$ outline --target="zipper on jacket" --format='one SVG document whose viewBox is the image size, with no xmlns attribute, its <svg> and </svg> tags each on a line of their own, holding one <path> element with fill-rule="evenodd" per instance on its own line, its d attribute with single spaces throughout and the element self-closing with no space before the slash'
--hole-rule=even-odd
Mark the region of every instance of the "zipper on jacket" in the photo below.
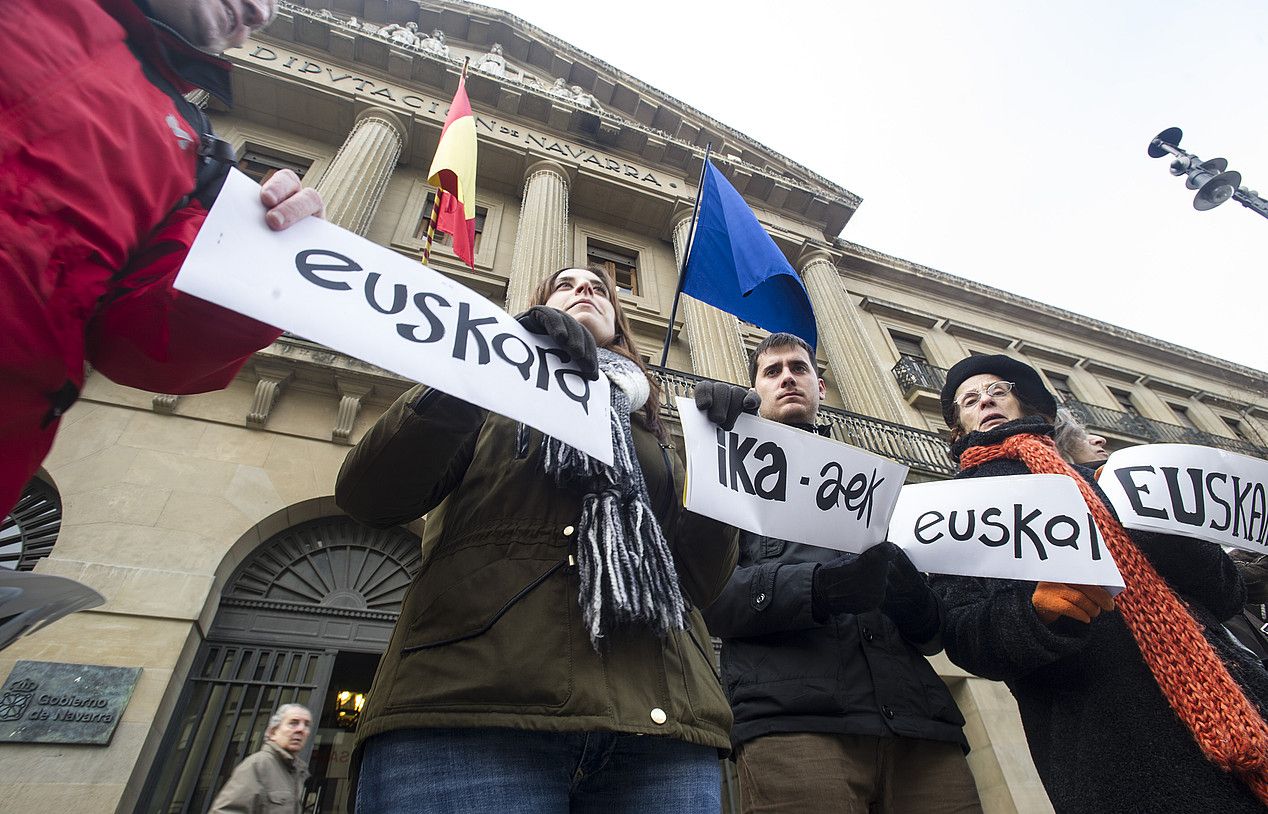
<svg viewBox="0 0 1268 814">
<path fill-rule="evenodd" d="M 673 466 L 669 453 L 670 445 L 663 443 L 659 443 L 665 468 L 668 487 L 665 502 L 663 516 L 668 520 L 672 513 L 673 501 L 676 494 L 676 486 Z"/>
<path fill-rule="evenodd" d="M 408 655 L 415 652 L 430 649 L 476 638 L 486 633 L 516 604 L 562 568 L 575 565 L 575 557 L 570 553 L 522 588 L 513 596 L 482 626 L 474 630 L 444 639 L 406 647 L 401 649 L 401 655 Z"/>
<path fill-rule="evenodd" d="M 527 457 L 529 444 L 529 434 L 527 426 L 522 422 L 517 422 L 516 439 L 515 445 L 516 451 L 514 456 L 518 459 L 523 459 Z"/>
</svg>

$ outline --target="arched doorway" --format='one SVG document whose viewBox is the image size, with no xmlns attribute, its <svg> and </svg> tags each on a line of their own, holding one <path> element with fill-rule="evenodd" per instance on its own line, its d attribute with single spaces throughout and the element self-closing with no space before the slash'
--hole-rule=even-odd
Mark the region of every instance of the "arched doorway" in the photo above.
<svg viewBox="0 0 1268 814">
<path fill-rule="evenodd" d="M 268 718 L 281 703 L 300 703 L 312 709 L 317 729 L 304 755 L 312 771 L 307 811 L 343 812 L 351 734 L 347 726 L 355 722 L 355 709 L 349 708 L 340 722 L 333 700 L 345 689 L 351 698 L 368 691 L 377 661 L 388 640 L 408 586 L 420 566 L 420 539 L 402 529 L 372 530 L 343 517 L 327 517 L 292 527 L 267 540 L 240 565 L 226 583 L 212 627 L 194 662 L 138 809 L 149 812 L 204 814 L 235 765 L 261 746 Z"/>
</svg>

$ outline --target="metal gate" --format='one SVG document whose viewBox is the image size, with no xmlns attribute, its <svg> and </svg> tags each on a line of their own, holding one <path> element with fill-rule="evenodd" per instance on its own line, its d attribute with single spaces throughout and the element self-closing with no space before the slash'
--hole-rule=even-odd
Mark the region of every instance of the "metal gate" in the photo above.
<svg viewBox="0 0 1268 814">
<path fill-rule="evenodd" d="M 419 538 L 401 529 L 371 530 L 341 516 L 312 521 L 283 531 L 261 545 L 227 582 L 215 620 L 198 653 L 138 805 L 138 810 L 155 814 L 204 814 L 238 762 L 262 746 L 268 718 L 282 703 L 302 703 L 319 719 L 339 651 L 382 653 L 398 614 L 405 592 L 422 559 Z"/>
<path fill-rule="evenodd" d="M 268 718 L 283 703 L 298 703 L 314 709 L 325 693 L 333 666 L 335 652 L 207 642 L 198 660 L 199 670 L 188 682 L 178 719 L 173 722 L 162 757 L 162 764 L 149 791 L 153 805 L 143 804 L 143 810 L 202 814 L 210 807 L 213 797 L 239 762 L 261 747 Z"/>
</svg>

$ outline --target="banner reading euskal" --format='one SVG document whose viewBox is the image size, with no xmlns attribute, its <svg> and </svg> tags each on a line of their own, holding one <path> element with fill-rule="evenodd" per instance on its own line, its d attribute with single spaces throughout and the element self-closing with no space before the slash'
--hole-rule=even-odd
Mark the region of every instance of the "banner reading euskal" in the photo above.
<svg viewBox="0 0 1268 814">
<path fill-rule="evenodd" d="M 279 233 L 266 227 L 257 184 L 233 169 L 202 227 L 174 284 L 179 290 L 305 337 L 539 429 L 611 465 L 613 458 L 609 418 L 609 385 L 606 377 L 587 382 L 565 351 L 533 335 L 484 297 L 428 268 L 325 221 L 310 217 Z"/>
<path fill-rule="evenodd" d="M 749 415 L 741 415 L 731 432 L 721 430 L 704 416 L 691 399 L 679 398 L 677 404 L 684 433 L 688 468 L 685 508 L 757 534 L 854 553 L 860 552 L 885 539 L 885 529 L 909 468 L 882 457 L 808 432 Z"/>
<path fill-rule="evenodd" d="M 1133 446 L 1113 453 L 1097 478 L 1125 527 L 1178 534 L 1260 553 L 1268 552 L 1268 465 L 1266 461 L 1203 446 L 1171 444 Z"/>
<path fill-rule="evenodd" d="M 919 570 L 931 573 L 1099 585 L 1116 594 L 1124 588 L 1123 580 L 1094 523 L 1093 517 L 1076 484 L 1066 475 L 1032 474 L 915 484 L 904 487 L 894 511 L 888 539 L 904 549 Z"/>
</svg>

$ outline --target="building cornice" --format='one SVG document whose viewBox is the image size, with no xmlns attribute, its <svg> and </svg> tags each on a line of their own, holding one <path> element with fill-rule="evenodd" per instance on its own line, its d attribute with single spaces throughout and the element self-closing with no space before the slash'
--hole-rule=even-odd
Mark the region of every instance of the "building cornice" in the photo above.
<svg viewBox="0 0 1268 814">
<path fill-rule="evenodd" d="M 1023 312 L 1036 324 L 1064 335 L 1076 329 L 1083 341 L 1099 344 L 1120 352 L 1125 349 L 1134 354 L 1168 365 L 1187 370 L 1200 377 L 1211 379 L 1210 371 L 1192 370 L 1196 365 L 1218 370 L 1225 385 L 1247 389 L 1268 399 L 1268 373 L 1050 305 L 900 258 L 839 238 L 833 243 L 844 255 L 866 261 L 872 271 L 887 272 L 891 281 L 903 287 L 935 294 L 953 302 L 964 302 L 982 308 L 1003 307 Z"/>
</svg>

